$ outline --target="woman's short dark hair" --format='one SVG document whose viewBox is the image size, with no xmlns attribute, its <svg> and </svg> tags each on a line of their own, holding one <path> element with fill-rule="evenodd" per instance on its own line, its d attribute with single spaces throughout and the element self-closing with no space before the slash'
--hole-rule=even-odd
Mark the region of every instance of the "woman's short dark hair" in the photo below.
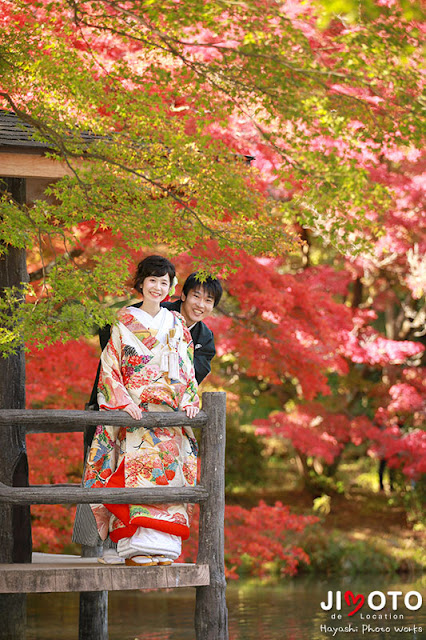
<svg viewBox="0 0 426 640">
<path fill-rule="evenodd" d="M 217 278 L 213 278 L 209 276 L 202 282 L 198 275 L 198 272 L 193 272 L 195 273 L 190 274 L 183 285 L 182 292 L 186 297 L 191 290 L 201 288 L 213 297 L 214 297 L 214 304 L 215 308 L 219 303 L 223 292 L 222 286 L 220 282 Z"/>
<path fill-rule="evenodd" d="M 174 265 L 170 261 L 163 257 L 158 255 L 152 255 L 147 257 L 138 264 L 133 285 L 136 291 L 141 293 L 144 279 L 150 276 L 155 276 L 159 277 L 167 274 L 169 276 L 171 285 L 176 274 Z"/>
</svg>

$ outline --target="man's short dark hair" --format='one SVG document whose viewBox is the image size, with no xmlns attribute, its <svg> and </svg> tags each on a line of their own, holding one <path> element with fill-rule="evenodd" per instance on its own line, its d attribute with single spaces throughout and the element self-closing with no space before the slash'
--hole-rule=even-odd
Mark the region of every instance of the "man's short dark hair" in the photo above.
<svg viewBox="0 0 426 640">
<path fill-rule="evenodd" d="M 223 292 L 222 286 L 219 279 L 207 276 L 205 280 L 201 281 L 198 276 L 198 272 L 193 272 L 195 273 L 190 274 L 183 285 L 182 292 L 186 297 L 190 291 L 196 289 L 201 288 L 213 297 L 214 297 L 214 304 L 215 308 L 219 303 Z"/>
<path fill-rule="evenodd" d="M 138 264 L 133 283 L 135 290 L 141 293 L 144 279 L 150 276 L 155 276 L 160 277 L 165 275 L 169 276 L 171 285 L 176 274 L 174 265 L 169 260 L 158 255 L 152 255 L 147 257 Z"/>
</svg>

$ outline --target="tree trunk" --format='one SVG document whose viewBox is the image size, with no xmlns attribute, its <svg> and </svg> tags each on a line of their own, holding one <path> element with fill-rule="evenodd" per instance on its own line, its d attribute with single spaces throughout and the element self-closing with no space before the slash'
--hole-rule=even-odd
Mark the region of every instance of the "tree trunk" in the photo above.
<svg viewBox="0 0 426 640">
<path fill-rule="evenodd" d="M 310 468 L 307 462 L 307 456 L 296 450 L 295 451 L 294 456 L 298 473 L 301 481 L 302 488 L 307 484 L 309 484 L 310 478 Z"/>
</svg>

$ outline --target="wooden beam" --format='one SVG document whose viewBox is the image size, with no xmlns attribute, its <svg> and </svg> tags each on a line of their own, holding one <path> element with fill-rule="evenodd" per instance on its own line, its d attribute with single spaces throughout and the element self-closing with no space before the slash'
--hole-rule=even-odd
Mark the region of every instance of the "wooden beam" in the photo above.
<svg viewBox="0 0 426 640">
<path fill-rule="evenodd" d="M 143 414 L 141 420 L 135 420 L 123 411 L 88 411 L 66 410 L 6 410 L 0 410 L 0 428 L 18 422 L 21 426 L 25 426 L 28 432 L 68 432 L 83 431 L 87 427 L 107 424 L 114 426 L 136 426 L 148 428 L 189 426 L 193 427 L 201 427 L 207 424 L 207 414 L 201 410 L 193 419 L 188 418 L 184 411 L 172 412 L 149 412 Z"/>
<path fill-rule="evenodd" d="M 0 564 L 0 593 L 33 593 L 99 591 L 112 591 L 142 589 L 168 588 L 209 585 L 209 567 L 205 564 L 173 564 L 169 566 L 131 567 L 124 565 L 106 565 L 91 561 L 75 563 L 71 561 L 66 562 L 60 560 L 56 563 L 6 564 Z"/>
<path fill-rule="evenodd" d="M 209 495 L 205 488 L 200 485 L 193 487 L 171 487 L 127 488 L 83 488 L 79 485 L 71 486 L 42 485 L 38 487 L 31 486 L 22 488 L 8 486 L 0 482 L 0 503 L 6 503 L 14 505 L 33 504 L 126 504 L 153 504 L 176 503 L 196 503 L 205 501 Z"/>
<path fill-rule="evenodd" d="M 67 175 L 73 175 L 73 172 L 65 162 L 52 159 L 45 156 L 45 154 L 0 152 L 0 176 L 24 178 L 61 178 Z M 82 162 L 72 159 L 72 165 L 76 167 Z"/>
</svg>

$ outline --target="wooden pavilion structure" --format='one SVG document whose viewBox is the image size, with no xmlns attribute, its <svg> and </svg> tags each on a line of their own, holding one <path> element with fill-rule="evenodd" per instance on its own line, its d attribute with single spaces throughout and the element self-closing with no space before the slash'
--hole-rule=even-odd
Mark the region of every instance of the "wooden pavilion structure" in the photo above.
<svg viewBox="0 0 426 640">
<path fill-rule="evenodd" d="M 29 487 L 25 437 L 27 432 L 58 432 L 81 431 L 93 424 L 102 424 L 101 413 L 78 411 L 25 411 L 25 361 L 23 349 L 6 359 L 0 357 L 0 619 L 0 639 L 24 640 L 26 633 L 26 592 L 81 591 L 79 640 L 107 640 L 107 590 L 167 588 L 193 585 L 197 590 L 195 624 L 197 640 L 228 640 L 224 568 L 224 471 L 226 398 L 224 393 L 203 393 L 203 411 L 190 422 L 184 413 L 145 414 L 143 426 L 170 426 L 170 415 L 174 426 L 188 424 L 201 428 L 201 484 L 193 489 L 159 487 L 148 490 L 128 489 L 92 490 L 83 489 L 78 485 Z M 196 564 L 161 567 L 134 567 L 101 565 L 96 562 L 97 548 L 85 548 L 83 558 L 32 553 L 30 504 L 113 503 L 158 503 L 183 500 L 200 504 L 199 550 Z M 48 158 L 49 144 L 39 140 L 31 126 L 20 121 L 14 113 L 0 110 L 0 191 L 7 192 L 20 204 L 26 205 L 43 198 L 47 185 L 71 173 L 67 163 Z M 0 295 L 4 287 L 20 286 L 28 280 L 25 251 L 9 246 L 0 258 Z M 108 424 L 127 425 L 133 420 L 125 413 L 118 411 L 108 415 Z"/>
</svg>

